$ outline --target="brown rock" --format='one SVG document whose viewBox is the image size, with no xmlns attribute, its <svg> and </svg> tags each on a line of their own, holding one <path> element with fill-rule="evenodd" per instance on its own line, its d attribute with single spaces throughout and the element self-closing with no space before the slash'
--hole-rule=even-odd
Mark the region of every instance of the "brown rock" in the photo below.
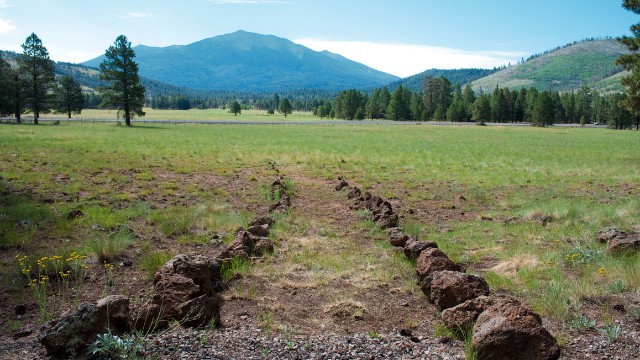
<svg viewBox="0 0 640 360">
<path fill-rule="evenodd" d="M 129 298 L 119 295 L 115 295 L 102 299 L 96 304 L 83 303 L 73 312 L 68 313 L 57 320 L 52 321 L 42 326 L 38 339 L 45 348 L 48 355 L 66 357 L 78 354 L 88 346 L 98 334 L 109 332 L 119 334 L 129 330 Z"/>
<path fill-rule="evenodd" d="M 359 188 L 355 187 L 353 187 L 349 192 L 347 196 L 348 196 L 349 199 L 354 199 L 352 200 L 359 199 L 361 195 L 361 191 Z"/>
<path fill-rule="evenodd" d="M 269 234 L 269 225 L 265 224 L 261 224 L 263 225 L 256 225 L 250 226 L 247 230 L 250 234 L 261 237 L 267 237 Z"/>
<path fill-rule="evenodd" d="M 447 270 L 461 272 L 462 270 L 461 266 L 450 260 L 446 254 L 437 248 L 425 248 L 420 254 L 417 259 L 416 272 L 419 280 L 421 281 L 426 277 L 437 271 Z"/>
<path fill-rule="evenodd" d="M 469 300 L 484 295 L 489 295 L 489 287 L 485 280 L 479 276 L 471 275 L 460 272 L 445 270 L 436 272 L 425 278 L 421 284 L 421 289 L 435 305 L 442 309 L 450 308 Z"/>
<path fill-rule="evenodd" d="M 340 191 L 345 188 L 349 187 L 349 185 L 345 180 L 341 180 L 340 182 L 335 188 L 336 191 Z"/>
<path fill-rule="evenodd" d="M 397 247 L 404 247 L 407 242 L 410 238 L 411 237 L 395 226 L 394 228 L 388 228 L 387 230 L 387 234 L 389 238 L 390 243 L 394 246 Z"/>
<path fill-rule="evenodd" d="M 411 260 L 416 260 L 420 255 L 424 251 L 430 248 L 438 248 L 437 244 L 434 242 L 427 242 L 414 240 L 413 238 L 410 238 L 405 244 L 403 248 L 403 252 L 406 257 Z"/>
<path fill-rule="evenodd" d="M 383 216 L 376 221 L 380 228 L 385 229 L 396 227 L 398 226 L 399 222 L 399 218 L 397 214 L 390 214 L 392 215 L 387 215 Z"/>
<path fill-rule="evenodd" d="M 182 255 L 174 257 L 156 272 L 154 279 L 155 294 L 150 302 L 139 307 L 135 310 L 133 320 L 136 329 L 147 329 L 160 328 L 166 325 L 169 320 L 175 320 L 186 326 L 198 326 L 220 321 L 220 308 L 222 300 L 215 292 L 221 285 L 221 264 L 219 260 L 196 254 Z M 249 233 L 243 230 L 244 237 L 249 238 Z"/>
<path fill-rule="evenodd" d="M 257 226 L 266 225 L 269 227 L 273 226 L 275 223 L 275 219 L 274 221 L 271 217 L 265 216 L 267 217 L 259 217 L 253 220 L 249 223 L 249 227 Z"/>
<path fill-rule="evenodd" d="M 200 293 L 205 294 L 211 294 L 220 287 L 221 275 L 221 263 L 216 259 L 198 254 L 180 254 L 170 260 L 158 269 L 154 277 L 154 284 L 157 284 L 165 275 L 174 274 L 179 274 L 194 281 L 192 282 L 200 287 Z"/>
<path fill-rule="evenodd" d="M 640 237 L 638 233 L 628 233 L 614 238 L 609 241 L 608 248 L 608 252 L 615 254 L 632 254 L 640 251 Z"/>
<path fill-rule="evenodd" d="M 625 233 L 616 228 L 610 227 L 612 228 L 607 228 L 597 233 L 597 237 L 598 241 L 604 244 L 605 244 L 617 237 L 621 237 L 627 234 L 625 234 Z"/>
<path fill-rule="evenodd" d="M 465 301 L 465 302 L 448 309 L 443 310 L 441 314 L 441 318 L 444 324 L 449 328 L 453 330 L 462 332 L 466 329 L 472 327 L 479 315 L 495 303 L 495 297 L 485 296 L 479 296 L 479 297 Z"/>
<path fill-rule="evenodd" d="M 212 296 L 202 295 L 179 305 L 177 308 L 178 315 L 178 319 L 181 319 L 181 323 L 183 326 L 194 327 L 200 327 L 205 326 L 211 323 L 215 324 L 219 324 L 220 316 L 220 308 L 222 303 L 222 299 L 217 293 Z"/>
<path fill-rule="evenodd" d="M 490 359 L 501 360 L 526 360 L 530 359 L 551 360 L 559 359 L 560 350 L 554 338 L 542 325 L 540 317 L 527 306 L 512 298 L 504 298 L 491 306 L 479 315 L 473 329 L 473 346 L 481 351 L 482 356 Z"/>
</svg>

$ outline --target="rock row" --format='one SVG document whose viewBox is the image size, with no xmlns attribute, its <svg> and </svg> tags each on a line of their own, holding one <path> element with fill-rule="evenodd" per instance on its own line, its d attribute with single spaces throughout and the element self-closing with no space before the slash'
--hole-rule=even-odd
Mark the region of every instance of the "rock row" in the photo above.
<svg viewBox="0 0 640 360">
<path fill-rule="evenodd" d="M 401 229 L 398 215 L 394 213 L 391 204 L 383 199 L 349 185 L 344 179 L 339 178 L 339 184 L 335 187 L 336 191 L 347 191 L 347 196 L 352 202 L 351 208 L 357 210 L 366 209 L 369 213 L 369 218 L 387 231 L 389 242 L 395 247 L 402 248 L 404 254 L 408 259 L 416 261 L 416 273 L 421 289 L 428 299 L 442 311 L 441 316 L 443 323 L 455 332 L 462 333 L 471 329 L 473 346 L 480 350 L 482 358 L 512 360 L 524 359 L 537 360 L 554 360 L 560 357 L 560 350 L 554 337 L 543 327 L 541 317 L 527 306 L 514 297 L 504 295 L 492 294 L 485 279 L 479 276 L 467 274 L 463 265 L 454 262 L 433 242 L 418 240 Z"/>
<path fill-rule="evenodd" d="M 237 258 L 250 259 L 274 251 L 274 244 L 269 238 L 270 231 L 275 222 L 270 216 L 262 216 L 251 221 L 247 229 L 239 228 L 233 241 L 214 257 L 193 253 L 176 255 L 156 271 L 153 281 L 153 295 L 149 301 L 131 306 L 131 302 L 128 297 L 120 295 L 106 297 L 95 304 L 83 303 L 76 310 L 65 314 L 60 318 L 42 326 L 38 339 L 46 349 L 48 355 L 62 357 L 74 356 L 82 353 L 98 334 L 110 333 L 118 336 L 133 330 L 148 332 L 164 328 L 173 320 L 187 327 L 216 326 L 221 323 L 220 311 L 223 301 L 220 293 L 223 289 L 222 270 Z M 284 179 L 280 177 L 271 184 L 271 191 L 278 199 L 277 203 L 270 208 L 270 213 L 286 211 L 291 207 L 291 197 L 285 193 Z"/>
</svg>

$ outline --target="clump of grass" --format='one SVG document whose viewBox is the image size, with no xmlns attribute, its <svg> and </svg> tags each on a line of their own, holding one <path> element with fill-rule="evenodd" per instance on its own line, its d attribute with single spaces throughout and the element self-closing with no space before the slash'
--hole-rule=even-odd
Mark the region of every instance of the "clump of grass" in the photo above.
<svg viewBox="0 0 640 360">
<path fill-rule="evenodd" d="M 115 258 L 122 255 L 132 243 L 134 239 L 133 234 L 129 228 L 125 226 L 121 226 L 119 230 L 106 236 L 96 238 L 90 242 L 89 246 L 90 248 L 97 258 L 99 262 L 110 262 Z"/>
<path fill-rule="evenodd" d="M 570 299 L 567 288 L 563 284 L 553 281 L 541 287 L 541 291 L 535 301 L 535 307 L 539 308 L 542 313 L 549 316 L 554 319 L 561 322 L 567 318 L 570 308 Z"/>
<path fill-rule="evenodd" d="M 251 265 L 251 261 L 245 258 L 241 257 L 235 257 L 229 261 L 224 262 L 221 268 L 222 278 L 223 282 L 227 283 L 234 279 L 237 275 L 244 273 L 250 269 Z"/>
<path fill-rule="evenodd" d="M 614 324 L 613 322 L 609 322 L 604 325 L 600 330 L 601 334 L 607 339 L 607 341 L 611 343 L 616 342 L 621 334 L 621 328 L 619 324 Z"/>
<path fill-rule="evenodd" d="M 437 337 L 443 337 L 451 339 L 453 339 L 457 338 L 457 334 L 443 323 L 442 322 L 438 322 L 435 327 L 434 332 L 434 336 Z"/>
<path fill-rule="evenodd" d="M 169 252 L 165 251 L 151 251 L 153 252 L 148 252 L 142 255 L 140 259 L 140 267 L 145 273 L 146 278 L 150 280 L 154 276 L 156 271 L 163 265 L 173 257 Z"/>
<path fill-rule="evenodd" d="M 421 233 L 424 231 L 424 227 L 420 223 L 413 221 L 408 221 L 404 223 L 402 227 L 405 232 L 406 233 L 411 236 L 417 240 L 420 240 Z"/>
</svg>

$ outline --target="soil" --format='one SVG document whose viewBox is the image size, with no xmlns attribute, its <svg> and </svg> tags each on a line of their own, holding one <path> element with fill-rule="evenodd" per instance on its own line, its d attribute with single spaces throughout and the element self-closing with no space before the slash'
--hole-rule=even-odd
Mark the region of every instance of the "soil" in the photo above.
<svg viewBox="0 0 640 360">
<path fill-rule="evenodd" d="M 367 276 L 339 278 L 325 284 L 305 283 L 305 270 L 283 274 L 287 281 L 273 281 L 268 273 L 251 273 L 237 280 L 224 295 L 220 328 L 199 330 L 174 328 L 159 334 L 150 334 L 146 340 L 146 355 L 157 358 L 210 359 L 243 358 L 347 358 L 464 359 L 464 347 L 460 340 L 444 338 L 436 334 L 438 311 L 415 286 L 407 286 L 405 279 L 397 278 L 383 284 L 360 282 Z M 264 199 L 256 199 L 256 184 L 269 184 L 277 174 L 274 170 L 247 169 L 230 174 L 207 173 L 189 174 L 173 173 L 158 169 L 150 181 L 137 181 L 135 172 L 125 171 L 116 174 L 122 177 L 109 193 L 98 195 L 97 201 L 110 202 L 112 193 L 128 193 L 130 201 L 145 201 L 156 207 L 194 206 L 200 198 L 186 190 L 191 186 L 207 191 L 221 191 L 234 209 L 244 209 L 256 215 L 267 214 L 269 205 Z M 148 242 L 173 254 L 195 252 L 212 256 L 221 251 L 222 244 L 181 244 L 143 221 L 133 221 L 128 225 L 138 239 L 127 253 L 115 262 L 112 287 L 105 287 L 108 274 L 95 258 L 89 264 L 91 268 L 81 294 L 75 294 L 63 307 L 67 309 L 80 302 L 95 302 L 107 292 L 127 295 L 137 302 L 151 295 L 152 285 L 138 266 L 141 244 Z M 545 324 L 562 344 L 562 359 L 637 359 L 640 346 L 640 315 L 628 312 L 632 307 L 638 307 L 637 298 L 630 295 L 585 301 L 582 310 L 593 319 L 601 318 L 604 306 L 613 306 L 612 321 L 621 327 L 619 340 L 609 343 L 595 329 L 580 334 L 545 319 Z M 338 237 L 354 239 L 363 247 L 375 246 L 375 238 L 357 225 L 362 219 L 350 207 L 346 195 L 333 190 L 338 180 L 325 180 L 288 173 L 295 185 L 294 209 L 298 216 L 334 229 Z M 3 286 L 0 292 L 0 359 L 26 359 L 47 358 L 37 340 L 39 316 L 35 303 L 27 295 L 22 301 L 11 287 Z M 390 200 L 397 213 L 445 232 L 447 221 L 476 219 L 483 210 L 481 204 L 474 204 L 475 211 L 465 210 L 471 197 L 456 190 L 455 184 L 450 184 L 445 193 L 433 200 L 397 197 Z M 23 192 L 23 196 L 43 203 L 73 201 L 68 195 L 54 193 L 34 194 Z M 284 240 L 270 259 L 254 259 L 257 264 L 266 261 L 276 267 L 285 258 L 288 245 Z M 15 250 L 1 249 L 0 253 L 1 269 L 13 268 Z M 53 248 L 66 241 L 43 233 L 41 239 Z M 98 174 L 87 174 L 87 179 L 105 179 L 114 176 L 108 169 Z M 244 295 L 232 288 L 240 284 L 253 286 L 252 294 Z M 16 331 L 32 328 L 33 334 L 14 339 Z M 388 184 L 375 184 L 369 191 L 379 195 Z M 17 251 L 24 254 L 40 247 L 44 244 L 32 244 Z M 177 184 L 170 195 L 162 191 L 161 184 Z M 443 189 L 426 188 L 420 190 L 433 194 Z M 53 177 L 57 181 L 69 181 L 61 174 Z M 93 197 L 95 194 L 81 193 L 80 197 Z M 368 271 L 364 263 L 361 272 Z M 119 205 L 126 208 L 127 200 Z"/>
</svg>

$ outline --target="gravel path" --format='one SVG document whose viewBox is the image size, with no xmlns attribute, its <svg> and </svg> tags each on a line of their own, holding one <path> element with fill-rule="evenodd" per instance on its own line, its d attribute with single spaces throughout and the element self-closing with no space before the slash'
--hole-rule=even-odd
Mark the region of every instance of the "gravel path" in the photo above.
<svg viewBox="0 0 640 360">
<path fill-rule="evenodd" d="M 288 336 L 248 326 L 234 329 L 198 330 L 177 328 L 157 336 L 151 337 L 145 342 L 146 356 L 170 359 L 432 359 L 443 360 L 464 359 L 462 344 L 458 341 L 450 341 L 446 339 L 430 339 L 400 335 L 400 333 L 382 334 L 373 337 L 369 334 L 340 335 L 330 334 L 307 336 Z"/>
</svg>

